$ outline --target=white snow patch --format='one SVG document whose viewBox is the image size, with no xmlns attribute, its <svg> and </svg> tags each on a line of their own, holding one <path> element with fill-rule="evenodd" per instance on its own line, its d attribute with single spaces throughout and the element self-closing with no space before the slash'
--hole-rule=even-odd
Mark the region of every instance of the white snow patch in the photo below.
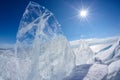
<svg viewBox="0 0 120 80">
<path fill-rule="evenodd" d="M 93 64 L 93 65 L 89 70 L 86 76 L 83 80 L 102 80 L 106 75 L 107 77 L 108 68 L 107 70 L 107 65 L 97 64 Z"/>
</svg>

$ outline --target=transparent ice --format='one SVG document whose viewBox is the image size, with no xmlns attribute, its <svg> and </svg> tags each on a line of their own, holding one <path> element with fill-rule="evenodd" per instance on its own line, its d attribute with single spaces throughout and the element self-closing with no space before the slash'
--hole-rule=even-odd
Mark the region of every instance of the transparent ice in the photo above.
<svg viewBox="0 0 120 80">
<path fill-rule="evenodd" d="M 74 54 L 71 49 L 69 43 L 65 37 L 63 35 L 59 24 L 52 13 L 47 9 L 44 7 L 39 5 L 39 4 L 32 2 L 30 2 L 27 7 L 23 16 L 21 20 L 20 25 L 17 36 L 16 50 L 15 52 L 17 57 L 22 60 L 29 60 L 29 64 L 26 70 L 25 68 L 24 64 L 20 63 L 20 68 L 23 69 L 21 68 L 25 69 L 20 71 L 20 80 L 57 80 L 61 80 L 70 73 L 72 69 L 74 66 Z M 27 70 L 28 68 L 30 70 Z"/>
</svg>

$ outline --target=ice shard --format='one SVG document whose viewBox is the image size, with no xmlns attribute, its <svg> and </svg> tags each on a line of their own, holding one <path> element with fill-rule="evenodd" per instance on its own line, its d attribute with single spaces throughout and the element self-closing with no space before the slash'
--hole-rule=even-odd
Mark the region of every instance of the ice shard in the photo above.
<svg viewBox="0 0 120 80">
<path fill-rule="evenodd" d="M 105 64 L 109 64 L 115 61 L 119 60 L 120 56 L 120 47 L 119 40 L 120 42 L 119 38 L 118 41 L 113 44 L 109 47 L 100 51 L 96 56 L 95 54 L 95 62 L 104 63 Z"/>
<path fill-rule="evenodd" d="M 19 63 L 20 73 L 20 80 L 61 80 L 70 73 L 73 68 L 75 64 L 75 59 L 74 54 L 71 49 L 69 43 L 63 34 L 61 30 L 60 25 L 54 16 L 53 13 L 44 7 L 34 2 L 30 2 L 27 7 L 25 11 L 21 20 L 17 35 L 17 39 L 15 49 L 16 56 L 20 59 Z M 26 69 L 26 65 L 27 63 L 27 68 Z M 26 62 L 26 63 L 22 63 L 22 62 Z"/>
<path fill-rule="evenodd" d="M 92 59 L 94 55 L 93 51 L 91 49 L 88 45 L 86 41 L 82 40 L 81 41 L 80 39 L 79 44 L 77 48 L 73 48 L 73 50 L 76 56 L 76 65 L 86 64 L 87 63 L 92 63 Z"/>
</svg>

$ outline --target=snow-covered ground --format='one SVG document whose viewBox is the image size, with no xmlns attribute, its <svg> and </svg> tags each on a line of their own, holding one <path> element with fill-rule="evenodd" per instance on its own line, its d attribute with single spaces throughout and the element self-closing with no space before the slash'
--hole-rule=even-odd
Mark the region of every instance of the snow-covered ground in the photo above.
<svg viewBox="0 0 120 80">
<path fill-rule="evenodd" d="M 70 42 L 71 49 L 72 49 L 76 56 L 76 61 L 74 61 L 76 65 L 72 70 L 71 68 L 72 72 L 68 75 L 66 75 L 66 77 L 62 80 L 120 80 L 120 44 L 119 37 L 110 37 L 112 38 L 107 38 L 101 41 L 101 39 L 90 39 L 92 40 L 91 42 L 89 41 L 88 43 L 88 39 L 76 40 L 76 42 L 74 41 Z M 9 46 L 5 45 L 6 47 L 6 48 L 1 46 L 0 51 L 0 80 L 19 80 L 17 79 L 24 80 L 29 80 L 26 78 L 30 72 L 31 65 L 31 60 L 28 58 L 24 59 L 18 58 L 16 57 L 14 47 Z M 45 55 L 43 59 L 47 58 L 46 57 L 48 55 Z M 89 60 L 92 59 L 91 63 L 89 63 Z M 43 61 L 42 64 L 47 63 Z M 61 43 L 57 45 L 60 47 L 60 46 Z M 61 67 L 65 69 L 65 66 Z M 64 65 L 68 65 L 69 68 L 69 66 L 68 64 L 64 64 Z M 59 39 L 56 41 L 59 42 Z M 98 41 L 94 41 L 95 40 L 100 40 Z M 61 69 L 61 71 L 65 71 L 63 70 Z M 59 79 L 55 79 L 53 80 L 57 80 Z M 53 49 L 55 47 L 54 45 Z M 67 55 L 68 56 L 70 57 L 71 56 Z M 53 42 L 55 43 L 54 40 Z M 53 47 L 52 43 L 51 44 Z M 58 50 L 60 50 L 59 48 Z M 85 49 L 85 53 L 84 51 Z M 44 69 L 43 67 L 42 69 Z M 107 42 L 108 41 L 110 42 Z M 108 43 L 105 43 L 106 42 Z M 48 48 L 49 50 L 49 47 Z M 58 65 L 59 67 L 59 64 Z"/>
<path fill-rule="evenodd" d="M 115 37 L 100 39 L 83 39 L 72 41 L 69 42 L 63 34 L 61 30 L 60 26 L 52 12 L 47 9 L 44 7 L 34 2 L 30 2 L 25 10 L 25 11 L 21 20 L 17 35 L 17 39 L 15 45 L 9 45 L 5 44 L 0 46 L 0 80 L 120 80 L 120 38 L 119 36 Z"/>
<path fill-rule="evenodd" d="M 77 63 L 76 66 L 79 66 L 80 69 L 82 68 L 83 63 L 79 63 L 79 65 L 78 64 L 77 62 L 79 61 L 84 62 L 84 64 L 92 64 L 92 65 L 89 69 L 88 71 L 87 71 L 83 69 L 85 72 L 83 73 L 87 72 L 87 75 L 86 73 L 84 78 L 83 78 L 79 77 L 79 73 L 83 72 L 82 70 L 77 74 L 76 74 L 77 79 L 74 77 L 70 77 L 73 75 L 71 75 L 65 80 L 70 79 L 68 80 L 73 80 L 75 78 L 75 80 L 118 80 L 120 79 L 119 75 L 120 77 L 120 37 L 119 36 L 115 37 L 106 38 L 102 39 L 82 39 L 82 41 L 84 40 L 84 44 L 85 42 L 88 49 L 91 49 L 92 52 L 89 51 L 85 53 L 89 53 L 89 56 L 87 55 L 82 51 L 76 48 L 79 48 L 81 44 L 81 40 L 77 40 L 73 41 L 70 42 L 72 48 L 77 57 L 76 56 L 77 60 L 76 58 L 76 63 Z M 87 56 L 90 58 L 86 58 L 86 62 L 83 58 L 85 57 Z M 73 72 L 70 74 L 77 73 L 77 70 L 76 73 L 73 69 Z M 83 47 L 82 46 L 82 50 L 84 50 L 87 48 Z M 78 55 L 82 54 L 85 56 L 80 56 Z M 90 63 L 87 62 L 90 61 Z M 90 60 L 91 57 L 91 62 Z M 79 51 L 76 51 L 77 50 Z M 92 55 L 94 56 L 91 56 Z"/>
</svg>

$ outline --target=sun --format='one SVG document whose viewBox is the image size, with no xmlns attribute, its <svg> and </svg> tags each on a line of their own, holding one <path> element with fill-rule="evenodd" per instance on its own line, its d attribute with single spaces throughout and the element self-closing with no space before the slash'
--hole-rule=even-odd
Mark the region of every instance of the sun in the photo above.
<svg viewBox="0 0 120 80">
<path fill-rule="evenodd" d="M 87 17 L 88 13 L 88 11 L 86 10 L 81 10 L 79 13 L 80 17 L 85 18 Z"/>
</svg>

